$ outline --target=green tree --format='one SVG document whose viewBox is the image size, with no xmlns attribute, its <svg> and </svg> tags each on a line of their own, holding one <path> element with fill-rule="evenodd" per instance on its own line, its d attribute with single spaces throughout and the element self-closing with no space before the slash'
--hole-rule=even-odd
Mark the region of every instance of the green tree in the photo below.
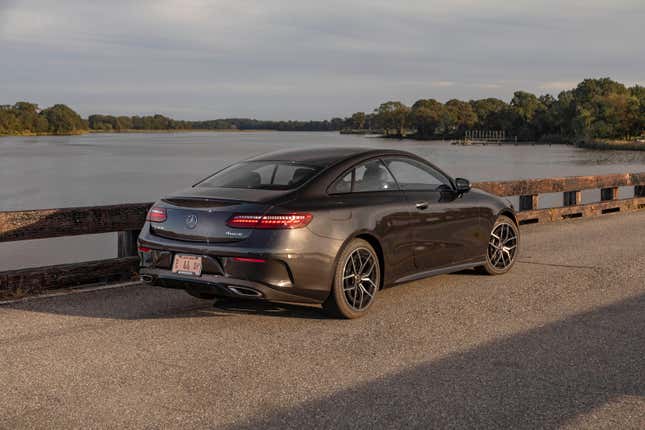
<svg viewBox="0 0 645 430">
<path fill-rule="evenodd" d="M 533 94 L 523 91 L 516 91 L 510 103 L 512 123 L 512 132 L 521 140 L 533 140 L 537 138 L 536 133 L 536 129 L 534 121 L 537 115 L 546 110 L 545 106 L 538 97 Z"/>
<path fill-rule="evenodd" d="M 351 116 L 350 121 L 350 126 L 352 129 L 356 129 L 360 130 L 365 128 L 366 118 L 366 116 L 364 112 L 356 112 Z"/>
<path fill-rule="evenodd" d="M 17 118 L 19 122 L 18 128 L 22 131 L 30 131 L 35 132 L 38 127 L 38 106 L 35 104 L 27 102 L 18 102 L 14 104 L 13 109 Z"/>
<path fill-rule="evenodd" d="M 635 117 L 632 119 L 630 127 L 630 134 L 633 136 L 642 136 L 645 132 L 645 87 L 637 85 L 629 88 L 630 95 L 636 100 L 638 107 L 633 113 Z"/>
<path fill-rule="evenodd" d="M 437 130 L 441 124 L 444 113 L 444 105 L 434 99 L 422 99 L 415 102 L 412 107 L 409 115 L 410 121 L 410 125 L 416 128 L 418 137 L 425 139 L 433 137 L 436 135 Z"/>
<path fill-rule="evenodd" d="M 77 113 L 67 106 L 62 104 L 57 104 L 40 112 L 47 120 L 49 129 L 48 130 L 49 132 L 57 134 L 65 134 L 84 130 L 84 124 L 81 118 Z"/>
<path fill-rule="evenodd" d="M 455 137 L 463 135 L 465 131 L 472 128 L 476 124 L 478 120 L 477 116 L 470 103 L 462 101 L 456 99 L 452 99 L 445 103 L 442 125 L 443 130 L 446 137 L 451 136 Z"/>
<path fill-rule="evenodd" d="M 133 126 L 132 118 L 127 116 L 119 116 L 117 119 L 117 123 L 119 130 L 130 130 L 134 127 Z"/>
<path fill-rule="evenodd" d="M 0 133 L 5 134 L 17 133 L 22 131 L 20 127 L 20 122 L 12 105 L 2 105 L 0 108 Z"/>
<path fill-rule="evenodd" d="M 590 138 L 601 137 L 605 138 L 618 137 L 627 137 L 630 133 L 630 121 L 633 125 L 634 117 L 641 116 L 637 112 L 640 108 L 638 98 L 633 96 L 624 85 L 607 78 L 585 79 L 572 91 L 576 112 L 572 122 L 575 136 L 579 138 Z"/>
<path fill-rule="evenodd" d="M 478 120 L 475 127 L 481 130 L 509 130 L 511 126 L 509 119 L 509 105 L 500 99 L 492 98 L 469 101 L 476 115 Z"/>
<path fill-rule="evenodd" d="M 383 128 L 385 134 L 388 136 L 390 131 L 394 131 L 398 136 L 403 136 L 405 132 L 406 122 L 410 109 L 405 105 L 398 101 L 389 101 L 380 105 L 378 109 L 375 111 L 377 120 L 381 128 Z"/>
</svg>

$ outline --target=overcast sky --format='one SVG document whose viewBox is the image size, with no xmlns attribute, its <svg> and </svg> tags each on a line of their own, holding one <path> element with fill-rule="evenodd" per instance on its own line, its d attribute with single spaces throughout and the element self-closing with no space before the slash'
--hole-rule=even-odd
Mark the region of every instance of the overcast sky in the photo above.
<svg viewBox="0 0 645 430">
<path fill-rule="evenodd" d="M 31 100 L 43 106 L 64 102 L 81 113 L 140 114 L 161 113 L 181 119 L 204 119 L 239 116 L 267 119 L 323 119 L 372 109 L 386 100 L 400 100 L 409 104 L 420 98 L 436 99 L 498 97 L 507 101 L 516 89 L 555 94 L 585 78 L 609 76 L 626 84 L 645 83 L 645 0 L 512 0 L 471 1 L 467 0 L 346 0 L 340 1 L 274 0 L 144 0 L 130 1 L 0 0 L 0 104 Z"/>
</svg>

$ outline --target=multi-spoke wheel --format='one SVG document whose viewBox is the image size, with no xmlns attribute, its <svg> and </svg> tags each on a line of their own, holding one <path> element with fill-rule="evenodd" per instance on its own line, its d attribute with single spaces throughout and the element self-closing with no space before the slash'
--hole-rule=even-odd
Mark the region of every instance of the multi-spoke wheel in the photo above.
<svg viewBox="0 0 645 430">
<path fill-rule="evenodd" d="M 346 300 L 350 307 L 356 311 L 360 311 L 369 306 L 378 288 L 377 284 L 378 280 L 375 268 L 377 268 L 377 258 L 371 249 L 365 248 L 356 248 L 349 256 L 345 263 L 345 267 L 343 271 L 343 288 Z"/>
<path fill-rule="evenodd" d="M 324 308 L 333 314 L 347 318 L 356 318 L 362 316 L 373 302 L 380 285 L 380 266 L 378 257 L 372 246 L 366 241 L 359 239 L 353 239 L 341 253 L 336 270 L 336 274 L 332 291 L 328 299 L 324 304 Z"/>
<path fill-rule="evenodd" d="M 519 231 L 515 223 L 509 218 L 505 216 L 500 216 L 497 220 L 490 235 L 487 251 L 486 262 L 484 268 L 487 273 L 496 275 L 505 273 L 510 270 L 515 261 L 518 250 L 519 242 Z"/>
</svg>

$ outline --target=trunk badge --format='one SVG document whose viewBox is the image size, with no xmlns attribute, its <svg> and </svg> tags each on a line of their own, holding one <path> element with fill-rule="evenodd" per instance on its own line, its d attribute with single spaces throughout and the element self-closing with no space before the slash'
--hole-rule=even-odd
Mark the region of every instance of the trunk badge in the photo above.
<svg viewBox="0 0 645 430">
<path fill-rule="evenodd" d="M 197 225 L 198 221 L 198 219 L 197 215 L 193 214 L 189 215 L 185 218 L 185 223 L 186 227 L 190 229 L 194 229 Z"/>
</svg>

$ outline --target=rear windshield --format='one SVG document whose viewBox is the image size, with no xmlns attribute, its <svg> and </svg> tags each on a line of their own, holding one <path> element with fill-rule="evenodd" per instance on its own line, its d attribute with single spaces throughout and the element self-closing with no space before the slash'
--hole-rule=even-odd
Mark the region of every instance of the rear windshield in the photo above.
<svg viewBox="0 0 645 430">
<path fill-rule="evenodd" d="M 251 161 L 249 162 L 243 162 L 230 166 L 197 184 L 198 187 L 246 188 L 251 189 L 258 189 L 281 190 L 296 188 L 305 182 L 321 169 L 320 167 L 305 165 L 287 161 Z"/>
</svg>

